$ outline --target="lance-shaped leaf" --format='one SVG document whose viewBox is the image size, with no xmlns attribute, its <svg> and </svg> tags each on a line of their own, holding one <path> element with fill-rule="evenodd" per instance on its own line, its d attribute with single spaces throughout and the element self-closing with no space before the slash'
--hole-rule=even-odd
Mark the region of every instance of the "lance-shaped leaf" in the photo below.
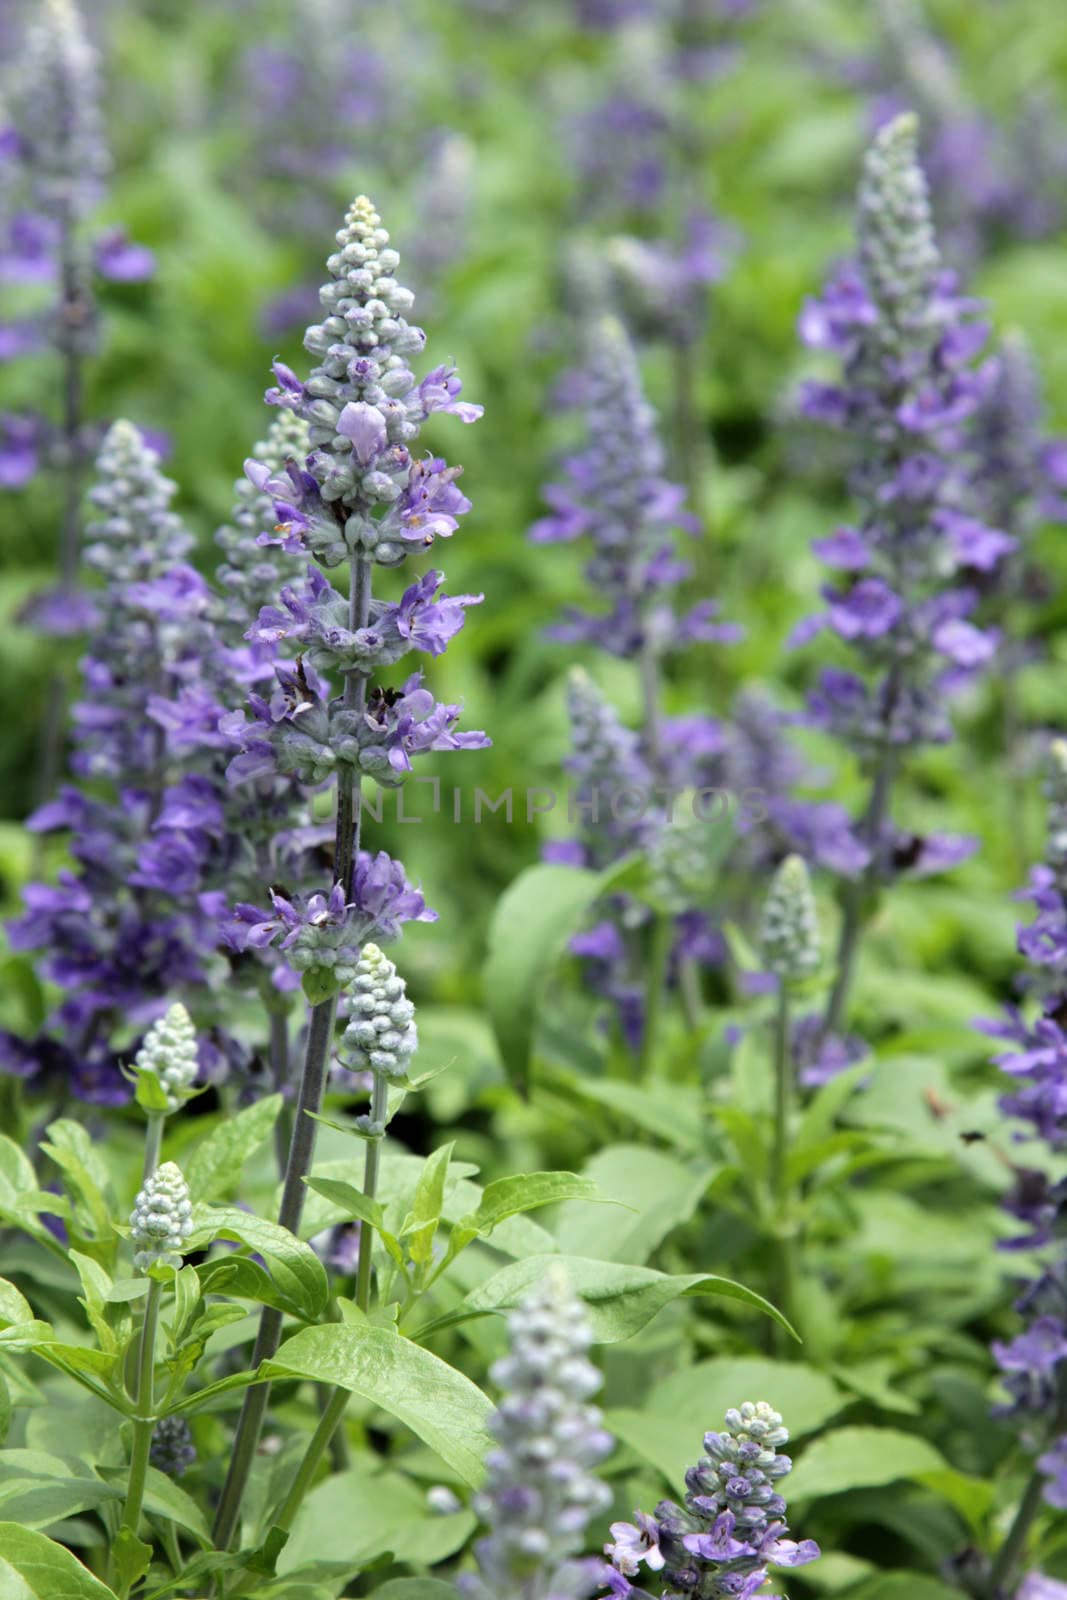
<svg viewBox="0 0 1067 1600">
<path fill-rule="evenodd" d="M 493 1408 L 489 1400 L 469 1379 L 442 1360 L 388 1328 L 364 1322 L 304 1329 L 282 1345 L 276 1357 L 261 1369 L 261 1376 L 273 1378 L 301 1377 L 347 1389 L 396 1417 L 446 1461 L 464 1482 L 476 1486 L 482 1479 L 484 1457 L 492 1442 L 485 1426 Z"/>
</svg>

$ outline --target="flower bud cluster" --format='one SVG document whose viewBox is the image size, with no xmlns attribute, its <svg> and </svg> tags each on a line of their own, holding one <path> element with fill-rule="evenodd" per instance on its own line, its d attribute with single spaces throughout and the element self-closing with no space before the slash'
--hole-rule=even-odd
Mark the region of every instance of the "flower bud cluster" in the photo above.
<svg viewBox="0 0 1067 1600">
<path fill-rule="evenodd" d="M 760 949 L 766 968 L 787 984 L 804 979 L 818 970 L 821 958 L 818 918 L 807 866 L 802 857 L 790 854 L 781 864 L 776 872 L 764 904 L 760 929 Z"/>
<path fill-rule="evenodd" d="M 180 1107 L 196 1079 L 198 1068 L 197 1040 L 196 1031 L 186 1007 L 179 1002 L 170 1006 L 165 1014 L 150 1027 L 134 1059 L 136 1069 L 154 1072 L 168 1101 L 168 1109 L 171 1113 Z"/>
<path fill-rule="evenodd" d="M 479 1572 L 460 1578 L 460 1592 L 472 1600 L 496 1600 L 505 1595 L 520 1594 L 547 1600 L 585 1600 L 598 1586 L 600 1563 L 579 1560 L 586 1524 L 610 1503 L 610 1492 L 593 1472 L 614 1444 L 590 1398 L 600 1386 L 601 1376 L 586 1355 L 592 1339 L 586 1318 L 562 1270 L 552 1268 L 508 1318 L 510 1353 L 492 1367 L 492 1379 L 505 1393 L 490 1426 L 498 1446 L 487 1456 L 487 1486 L 475 1497 L 474 1508 L 489 1527 L 489 1534 L 475 1546 Z"/>
<path fill-rule="evenodd" d="M 131 1239 L 134 1250 L 134 1265 L 142 1271 L 158 1264 L 178 1266 L 185 1246 L 192 1233 L 192 1207 L 188 1186 L 178 1166 L 172 1162 L 165 1162 L 147 1180 L 137 1196 L 130 1221 Z"/>
<path fill-rule="evenodd" d="M 367 1070 L 394 1080 L 404 1078 L 418 1043 L 413 1004 L 407 997 L 405 984 L 393 963 L 376 944 L 368 943 L 363 948 L 346 1000 L 348 1022 L 342 1037 L 342 1054 L 345 1066 L 355 1072 Z"/>
</svg>

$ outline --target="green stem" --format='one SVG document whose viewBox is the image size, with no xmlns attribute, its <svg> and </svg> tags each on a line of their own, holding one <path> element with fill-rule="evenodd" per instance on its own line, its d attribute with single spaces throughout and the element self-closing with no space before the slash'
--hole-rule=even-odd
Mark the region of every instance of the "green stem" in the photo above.
<svg viewBox="0 0 1067 1600">
<path fill-rule="evenodd" d="M 848 883 L 845 894 L 842 924 L 838 942 L 835 979 L 822 1021 L 822 1037 L 834 1033 L 842 1023 L 852 982 L 864 920 L 864 906 L 867 896 L 879 877 L 881 836 L 888 810 L 895 765 L 894 751 L 887 745 L 883 751 L 874 775 L 869 801 L 858 831 L 863 842 L 871 851 L 870 861 L 864 873 Z M 891 699 L 895 703 L 895 691 Z"/>
<path fill-rule="evenodd" d="M 790 1143 L 790 1124 L 794 1095 L 794 1069 L 791 1050 L 790 997 L 787 983 L 780 978 L 774 1033 L 775 1112 L 772 1163 L 772 1180 L 775 1202 L 779 1308 L 795 1326 L 796 1264 L 790 1186 L 788 1180 L 788 1162 Z M 788 1336 L 775 1325 L 774 1335 L 777 1343 L 784 1348 Z"/>
<path fill-rule="evenodd" d="M 280 1176 L 284 1179 L 292 1137 L 292 1108 L 287 1096 L 290 1074 L 288 1013 L 272 1009 L 269 1014 L 269 1054 L 273 1090 L 284 1097 L 274 1131 L 276 1160 Z"/>
<path fill-rule="evenodd" d="M 275 1526 L 289 1530 L 326 1450 L 343 1418 L 349 1396 L 347 1389 L 334 1389 L 320 1416 L 319 1422 L 306 1450 L 293 1483 L 275 1520 Z M 370 1304 L 373 1245 L 373 1229 L 365 1221 L 361 1226 L 355 1299 L 360 1309 L 366 1314 Z M 381 1138 L 368 1141 L 365 1156 L 363 1192 L 368 1199 L 375 1199 L 380 1168 Z M 388 1083 L 383 1073 L 375 1073 L 373 1083 L 370 1117 L 373 1124 L 383 1122 L 387 1113 Z"/>
<path fill-rule="evenodd" d="M 991 1594 L 995 1597 L 1007 1592 L 1010 1579 L 1014 1578 L 1014 1569 L 1023 1550 L 1033 1521 L 1041 1507 L 1047 1476 L 1035 1468 L 1027 1485 L 1008 1533 L 994 1560 L 990 1574 L 989 1586 Z"/>
<path fill-rule="evenodd" d="M 698 371 L 696 350 L 691 340 L 683 338 L 674 341 L 671 346 L 672 355 L 675 434 L 681 478 L 687 489 L 689 506 L 701 525 L 701 533 L 706 540 L 710 530 L 709 511 L 705 489 L 705 478 L 710 454 L 707 434 L 701 424 L 698 401 Z"/>
<path fill-rule="evenodd" d="M 365 1314 L 369 1309 L 373 1250 L 373 1230 L 368 1224 L 362 1223 L 360 1233 L 355 1302 Z M 382 1138 L 373 1138 L 368 1142 L 365 1157 L 363 1193 L 367 1198 L 373 1200 L 376 1196 L 380 1167 Z M 373 1080 L 370 1119 L 375 1126 L 384 1122 L 387 1114 L 388 1098 L 388 1083 L 383 1073 L 375 1072 Z"/>
<path fill-rule="evenodd" d="M 308 1112 L 319 1113 L 328 1072 L 336 999 L 332 997 L 311 1009 L 307 1048 L 279 1218 L 280 1225 L 297 1233 L 306 1193 L 303 1177 L 310 1169 L 318 1123 Z M 269 1398 L 270 1384 L 265 1381 L 247 1388 L 237 1428 L 231 1460 L 215 1519 L 214 1534 L 216 1549 L 229 1549 L 236 1531 L 241 1502 L 256 1452 Z M 272 1307 L 264 1306 L 250 1363 L 253 1371 L 276 1353 L 281 1340 L 283 1313 Z"/>
<path fill-rule="evenodd" d="M 644 1077 L 651 1071 L 656 1057 L 673 933 L 673 919 L 666 913 L 657 913 L 653 923 L 646 981 L 644 1026 L 640 1059 L 640 1072 Z"/>
<path fill-rule="evenodd" d="M 140 1520 L 155 1419 L 153 1415 L 153 1379 L 156 1335 L 162 1286 L 158 1280 L 150 1279 L 141 1331 L 136 1384 L 134 1398 L 136 1413 L 133 1419 L 133 1437 L 127 1489 L 120 1526 L 136 1536 Z M 124 1584 L 120 1591 L 120 1600 L 124 1600 L 130 1586 Z"/>
<path fill-rule="evenodd" d="M 147 1114 L 142 1182 L 146 1182 L 155 1172 L 159 1164 L 164 1128 L 167 1112 L 152 1111 Z"/>
<path fill-rule="evenodd" d="M 700 1028 L 703 1012 L 703 998 L 699 968 L 693 957 L 682 957 L 679 963 L 679 988 L 687 1027 L 692 1034 Z"/>
</svg>

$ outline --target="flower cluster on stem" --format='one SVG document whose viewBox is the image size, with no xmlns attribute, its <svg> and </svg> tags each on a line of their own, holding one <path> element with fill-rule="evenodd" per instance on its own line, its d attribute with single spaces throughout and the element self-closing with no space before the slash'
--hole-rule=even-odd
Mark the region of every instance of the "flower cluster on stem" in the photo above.
<svg viewBox="0 0 1067 1600">
<path fill-rule="evenodd" d="M 658 1582 L 656 1592 L 668 1600 L 748 1600 L 767 1580 L 769 1567 L 796 1567 L 814 1561 L 821 1553 L 813 1540 L 792 1541 L 785 1519 L 787 1505 L 776 1487 L 791 1468 L 790 1458 L 777 1452 L 789 1437 L 780 1415 L 767 1402 L 747 1403 L 726 1413 L 726 1430 L 704 1435 L 705 1454 L 686 1473 L 687 1494 L 683 1505 L 663 1500 L 651 1516 L 638 1511 L 636 1523 L 612 1523 L 612 1541 L 604 1549 L 611 1563 L 606 1592 L 623 1600 L 650 1600 L 650 1591 L 630 1581 L 635 1577 Z"/>
<path fill-rule="evenodd" d="M 822 590 L 826 608 L 797 629 L 797 643 L 829 631 L 853 654 L 855 668 L 826 667 L 808 699 L 808 719 L 858 754 L 868 776 L 868 801 L 860 818 L 827 831 L 805 829 L 802 808 L 796 812 L 797 846 L 814 847 L 820 860 L 850 860 L 835 982 L 821 1030 L 832 1036 L 844 1013 L 868 891 L 908 869 L 940 871 L 969 855 L 973 843 L 951 838 L 914 839 L 892 821 L 892 793 L 902 759 L 920 747 L 952 738 L 948 699 L 991 663 L 998 640 L 971 620 L 980 597 L 972 576 L 993 571 L 1014 546 L 1013 538 L 976 515 L 970 427 L 994 380 L 995 363 L 974 364 L 988 334 L 975 301 L 960 295 L 952 275 L 942 268 L 931 224 L 925 179 L 916 158 L 917 119 L 904 114 L 880 130 L 867 155 L 858 197 L 856 258 L 835 272 L 821 298 L 805 305 L 800 332 L 808 346 L 833 353 L 842 363 L 842 382 L 806 384 L 801 401 L 807 415 L 843 431 L 856 451 L 850 480 L 857 521 L 816 542 L 815 553 L 841 576 Z"/>
</svg>

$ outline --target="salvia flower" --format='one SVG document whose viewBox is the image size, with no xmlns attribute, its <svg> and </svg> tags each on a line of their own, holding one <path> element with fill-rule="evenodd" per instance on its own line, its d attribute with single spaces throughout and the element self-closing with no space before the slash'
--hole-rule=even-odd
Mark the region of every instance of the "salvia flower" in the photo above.
<svg viewBox="0 0 1067 1600">
<path fill-rule="evenodd" d="M 182 1253 L 192 1233 L 192 1206 L 188 1186 L 180 1169 L 174 1162 L 164 1162 L 147 1180 L 137 1196 L 130 1221 L 131 1239 L 134 1250 L 134 1265 L 142 1271 L 159 1264 L 179 1266 Z"/>
<path fill-rule="evenodd" d="M 602 1381 L 586 1354 L 592 1339 L 586 1318 L 562 1270 L 552 1268 L 508 1317 L 510 1353 L 492 1366 L 492 1379 L 505 1394 L 489 1426 L 498 1444 L 486 1459 L 487 1483 L 473 1504 L 490 1531 L 475 1547 L 479 1573 L 460 1577 L 459 1591 L 473 1600 L 499 1600 L 502 1595 L 522 1595 L 524 1600 L 585 1600 L 597 1590 L 602 1563 L 581 1558 L 586 1525 L 610 1503 L 610 1493 L 594 1472 L 613 1446 L 597 1408 L 588 1402 Z"/>
<path fill-rule="evenodd" d="M 745 1600 L 759 1590 L 768 1577 L 768 1566 L 795 1567 L 814 1561 L 821 1553 L 813 1540 L 792 1541 L 785 1519 L 787 1507 L 777 1486 L 792 1467 L 790 1458 L 777 1452 L 789 1436 L 780 1416 L 767 1402 L 747 1403 L 726 1413 L 726 1431 L 704 1435 L 705 1454 L 686 1474 L 687 1493 L 683 1505 L 663 1500 L 652 1516 L 638 1512 L 636 1523 L 612 1523 L 612 1541 L 604 1548 L 613 1568 L 606 1581 L 610 1595 L 648 1600 L 649 1591 L 630 1582 L 632 1577 L 658 1581 L 657 1593 L 675 1600 Z"/>
<path fill-rule="evenodd" d="M 165 1014 L 151 1025 L 134 1059 L 135 1069 L 154 1072 L 168 1101 L 168 1109 L 172 1112 L 178 1109 L 187 1097 L 198 1073 L 198 1056 L 196 1031 L 186 1007 L 179 1002 L 170 1006 Z"/>
<path fill-rule="evenodd" d="M 802 857 L 794 854 L 787 857 L 777 869 L 764 904 L 760 929 L 760 949 L 767 969 L 787 984 L 801 980 L 819 970 L 821 954 L 817 913 L 807 866 Z"/>
</svg>

